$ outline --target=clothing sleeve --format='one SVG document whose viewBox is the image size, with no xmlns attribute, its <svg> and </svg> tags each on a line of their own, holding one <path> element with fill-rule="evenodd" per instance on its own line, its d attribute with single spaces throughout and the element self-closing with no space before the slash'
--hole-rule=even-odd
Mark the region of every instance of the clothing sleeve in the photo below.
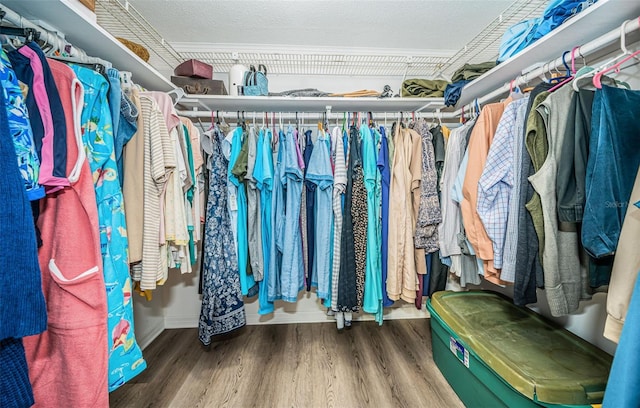
<svg viewBox="0 0 640 408">
<path fill-rule="evenodd" d="M 377 169 L 375 157 L 375 149 L 373 141 L 373 136 L 370 129 L 367 125 L 363 124 L 360 128 L 360 137 L 362 142 L 363 158 L 363 166 L 364 180 L 368 190 L 372 189 L 375 181 Z"/>
<path fill-rule="evenodd" d="M 451 189 L 451 199 L 459 204 L 462 202 L 463 196 L 462 191 L 462 187 L 466 173 L 468 165 L 469 149 L 467 149 L 464 154 L 463 158 L 461 162 L 456 175 L 455 180 Z"/>
<path fill-rule="evenodd" d="M 264 135 L 264 130 L 261 130 L 256 146 L 256 151 L 255 162 L 251 176 L 255 181 L 258 189 L 262 189 L 264 184 L 264 168 L 263 164 L 264 160 L 263 158 L 264 152 L 263 153 Z"/>
<path fill-rule="evenodd" d="M 240 183 L 244 180 L 247 173 L 248 153 L 248 140 L 244 140 L 241 148 L 239 156 L 237 158 L 231 171 L 231 174 L 236 177 L 239 183 Z"/>
<path fill-rule="evenodd" d="M 415 190 L 419 190 L 422 177 L 422 140 L 420 135 L 411 129 L 410 133 L 412 148 L 411 153 L 412 153 L 410 165 L 409 167 L 411 175 L 411 190 L 417 197 L 416 201 L 419 205 L 419 199 L 420 193 Z M 416 216 L 417 214 L 417 206 L 416 208 Z"/>
<path fill-rule="evenodd" d="M 266 186 L 268 190 L 272 190 L 273 188 L 274 169 L 273 156 L 272 151 L 270 146 L 272 138 L 270 131 L 265 132 L 265 137 L 261 146 L 262 154 L 262 183 Z"/>
<path fill-rule="evenodd" d="M 168 131 L 161 112 L 157 109 L 155 105 L 152 105 L 148 120 L 144 119 L 144 136 L 148 138 L 151 167 L 151 175 L 156 184 L 159 194 L 164 184 L 168 178 L 168 170 L 169 166 L 165 159 L 165 152 L 162 141 L 169 138 Z M 145 97 L 141 97 L 141 101 L 145 102 Z"/>
<path fill-rule="evenodd" d="M 285 170 L 282 176 L 283 180 L 288 177 L 290 178 L 294 178 L 298 180 L 303 180 L 303 172 L 300 163 L 301 161 L 298 152 L 297 144 L 295 138 L 294 132 L 291 127 L 287 133 L 285 143 L 287 146 L 285 151 L 284 158 Z M 301 165 L 304 165 L 303 161 Z"/>
</svg>

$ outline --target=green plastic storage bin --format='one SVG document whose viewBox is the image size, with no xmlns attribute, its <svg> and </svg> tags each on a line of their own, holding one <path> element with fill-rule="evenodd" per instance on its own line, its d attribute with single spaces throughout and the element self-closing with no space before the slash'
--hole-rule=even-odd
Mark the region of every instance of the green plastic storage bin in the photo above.
<svg viewBox="0 0 640 408">
<path fill-rule="evenodd" d="M 467 407 L 507 408 L 546 407 L 589 407 L 602 402 L 612 359 L 608 354 L 528 309 L 515 306 L 510 300 L 496 293 L 487 291 L 455 292 L 444 291 L 434 294 L 427 304 L 431 317 L 432 348 L 434 361 L 454 390 Z"/>
</svg>

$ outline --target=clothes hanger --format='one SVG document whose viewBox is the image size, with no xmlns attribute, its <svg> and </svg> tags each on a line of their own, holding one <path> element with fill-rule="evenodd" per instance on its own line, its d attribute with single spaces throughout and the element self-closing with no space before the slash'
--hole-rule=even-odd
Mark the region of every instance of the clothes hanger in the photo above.
<svg viewBox="0 0 640 408">
<path fill-rule="evenodd" d="M 640 55 L 640 50 L 631 54 L 625 58 L 614 65 L 598 72 L 594 75 L 593 79 L 593 83 L 596 88 L 602 89 L 602 85 L 601 81 L 602 77 L 605 73 L 614 71 L 615 73 L 619 73 L 621 69 L 622 64 L 630 60 L 635 59 Z"/>
<path fill-rule="evenodd" d="M 572 49 L 571 54 L 571 63 L 570 74 L 568 78 L 564 80 L 557 84 L 549 90 L 549 92 L 553 92 L 558 89 L 562 87 L 566 84 L 572 81 L 575 77 L 576 72 L 575 71 L 575 52 L 579 47 L 577 46 Z M 564 53 L 563 55 L 563 64 L 564 62 Z"/>
<path fill-rule="evenodd" d="M 29 42 L 35 41 L 39 40 L 41 34 L 39 31 L 32 28 L 24 28 L 20 27 L 6 26 L 2 25 L 4 21 L 4 17 L 6 16 L 6 10 L 0 10 L 0 34 L 3 34 L 16 37 L 21 37 L 25 39 L 23 45 Z"/>
<path fill-rule="evenodd" d="M 566 70 L 565 74 L 564 75 L 559 71 L 557 65 L 554 69 L 558 75 L 554 76 L 547 82 L 552 83 L 556 82 L 558 83 L 562 82 L 570 78 L 572 78 L 571 73 L 571 69 L 567 63 L 565 58 L 567 54 L 571 53 L 571 51 L 565 51 L 562 55 L 562 62 Z"/>
<path fill-rule="evenodd" d="M 616 73 L 620 72 L 620 68 L 622 64 L 632 59 L 638 60 L 638 52 L 631 53 L 626 46 L 626 25 L 633 20 L 628 20 L 623 22 L 620 28 L 620 44 L 621 54 L 615 57 L 606 63 L 600 66 L 593 75 L 593 83 L 596 88 L 601 89 L 602 85 L 600 81 L 605 72 L 610 72 L 614 69 Z M 614 62 L 622 58 L 622 60 L 617 63 Z M 615 64 L 607 68 L 607 66 L 614 63 L 616 63 Z M 638 20 L 640 23 L 640 16 Z"/>
</svg>

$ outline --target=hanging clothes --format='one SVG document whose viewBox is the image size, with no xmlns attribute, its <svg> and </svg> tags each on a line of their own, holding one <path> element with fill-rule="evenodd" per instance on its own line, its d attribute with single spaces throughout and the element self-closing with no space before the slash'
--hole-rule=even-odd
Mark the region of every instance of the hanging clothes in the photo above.
<svg viewBox="0 0 640 408">
<path fill-rule="evenodd" d="M 278 145 L 276 164 L 274 168 L 272 196 L 271 219 L 271 225 L 273 229 L 272 236 L 270 254 L 269 279 L 268 284 L 268 300 L 272 302 L 278 299 L 282 299 L 282 289 L 281 282 L 283 253 L 284 249 L 285 193 L 282 182 L 282 178 L 284 175 L 285 148 L 286 149 L 284 132 L 279 130 L 277 140 L 277 147 Z"/>
<path fill-rule="evenodd" d="M 558 162 L 564 140 L 568 113 L 571 97 L 574 92 L 572 87 L 566 86 L 557 90 L 547 97 L 537 108 L 537 112 L 541 116 L 545 126 L 545 132 L 539 136 L 547 138 L 548 152 L 540 169 L 533 175 L 529 179 L 540 198 L 544 229 L 544 236 L 542 258 L 542 263 L 544 271 L 545 291 L 551 314 L 555 316 L 562 316 L 573 312 L 578 309 L 580 300 L 592 298 L 586 291 L 588 284 L 585 276 L 581 276 L 579 238 L 576 227 L 572 228 L 568 225 L 562 225 L 558 223 L 556 185 Z"/>
<path fill-rule="evenodd" d="M 111 120 L 106 97 L 108 83 L 99 73 L 73 64 L 73 69 L 85 89 L 84 108 L 82 114 L 82 128 L 87 157 L 93 176 L 99 220 L 100 239 L 104 272 L 104 279 L 107 291 L 109 347 L 109 391 L 113 391 L 140 373 L 147 367 L 135 338 L 133 319 L 133 306 L 130 301 L 132 288 L 128 265 L 126 225 L 121 189 L 118 181 L 114 150 Z"/>
<path fill-rule="evenodd" d="M 375 315 L 376 321 L 381 325 L 383 320 L 383 306 L 381 262 L 381 241 L 382 227 L 381 222 L 382 176 L 377 167 L 378 159 L 378 146 L 381 142 L 382 135 L 374 128 L 362 124 L 360 128 L 360 136 L 362 143 L 363 174 L 367 197 L 367 216 L 368 214 L 366 237 L 367 235 L 365 281 L 363 307 L 364 311 Z"/>
<path fill-rule="evenodd" d="M 451 261 L 452 262 L 451 269 L 460 279 L 460 285 L 465 286 L 472 284 L 478 285 L 481 283 L 480 276 L 484 276 L 485 270 L 483 260 L 478 257 L 466 234 L 466 230 L 463 227 L 463 223 L 461 223 L 461 228 L 456 236 L 462 257 L 452 256 Z M 463 187 L 466 177 L 468 166 L 470 151 L 468 146 L 463 157 L 453 185 L 451 189 L 451 198 L 458 206 L 462 218 L 461 204 L 464 198 L 463 193 Z"/>
<path fill-rule="evenodd" d="M 168 277 L 168 268 L 180 269 L 182 273 L 190 273 L 189 264 L 190 256 L 188 252 L 189 236 L 186 213 L 184 191 L 188 184 L 188 176 L 185 153 L 183 151 L 181 143 L 181 122 L 175 110 L 172 99 L 167 94 L 160 92 L 146 92 L 141 95 L 151 97 L 156 101 L 163 115 L 169 136 L 168 140 L 164 138 L 162 144 L 167 162 L 174 165 L 174 171 L 170 172 L 164 191 L 163 202 L 164 227 L 161 225 L 161 242 L 167 253 L 167 268 L 163 267 L 164 275 L 158 280 L 158 284 L 164 284 Z"/>
<path fill-rule="evenodd" d="M 209 190 L 205 231 L 205 242 L 203 262 L 203 285 L 202 304 L 199 322 L 199 339 L 205 345 L 209 345 L 214 336 L 230 332 L 242 327 L 246 324 L 245 310 L 241 290 L 241 281 L 229 213 L 226 208 L 228 204 L 227 179 L 228 165 L 222 151 L 222 146 L 224 135 L 216 130 L 213 134 L 211 150 L 211 176 L 209 180 Z"/>
<path fill-rule="evenodd" d="M 493 245 L 494 267 L 500 271 L 503 267 L 503 252 L 505 244 L 507 227 L 507 221 L 509 214 L 511 189 L 514 184 L 512 171 L 513 167 L 512 163 L 514 159 L 514 147 L 516 132 L 516 118 L 521 106 L 526 106 L 528 99 L 523 98 L 512 102 L 506 108 L 497 127 L 495 135 L 489 149 L 484 169 L 478 183 L 477 212 Z M 501 272 L 500 279 L 506 282 L 513 282 L 513 276 L 508 280 L 503 279 Z"/>
<path fill-rule="evenodd" d="M 382 291 L 383 307 L 390 307 L 394 302 L 388 297 L 387 290 L 388 258 L 388 240 L 389 218 L 389 192 L 391 172 L 390 169 L 391 168 L 389 146 L 385 128 L 380 126 L 381 140 L 377 163 L 377 167 L 380 173 L 381 187 L 381 244 L 381 261 L 380 265 L 382 273 L 381 280 L 381 287 Z"/>
<path fill-rule="evenodd" d="M 362 307 L 364 298 L 364 287 L 366 271 L 368 210 L 367 205 L 367 192 L 364 183 L 363 163 L 362 154 L 362 141 L 360 133 L 356 127 L 352 127 L 351 132 L 350 161 L 351 165 L 349 169 L 353 172 L 352 181 L 351 212 L 353 223 L 353 235 L 355 255 L 355 262 L 357 305 L 359 310 Z"/>
<path fill-rule="evenodd" d="M 601 89 L 597 90 L 593 104 L 592 132 L 589 143 L 589 155 L 586 174 L 586 200 L 583 219 L 582 242 L 586 251 L 596 259 L 614 253 L 617 245 L 635 175 L 640 164 L 640 145 L 636 136 L 640 133 L 640 125 L 635 119 L 640 112 L 640 91 L 621 89 L 603 85 Z M 610 160 L 613 155 L 616 160 Z"/>
<path fill-rule="evenodd" d="M 285 145 L 283 155 L 283 167 L 284 171 L 280 178 L 286 198 L 284 221 L 283 251 L 281 277 L 282 299 L 288 302 L 296 302 L 299 292 L 304 286 L 304 270 L 300 223 L 301 199 L 303 181 L 303 173 L 304 163 L 297 142 L 297 131 L 290 125 L 284 140 Z"/>
<path fill-rule="evenodd" d="M 253 178 L 260 195 L 261 242 L 263 257 L 263 279 L 258 282 L 259 288 L 258 298 L 259 302 L 259 308 L 258 313 L 262 315 L 274 312 L 274 306 L 273 302 L 269 301 L 268 290 L 268 286 L 270 281 L 271 253 L 271 243 L 273 239 L 273 232 L 271 212 L 272 210 L 272 192 L 274 180 L 274 174 L 273 155 L 271 146 L 272 134 L 271 129 L 260 129 L 259 136 L 257 143 L 256 160 L 253 172 Z"/>
<path fill-rule="evenodd" d="M 188 251 L 189 258 L 185 266 L 184 263 L 180 271 L 189 273 L 193 271 L 192 266 L 196 264 L 197 260 L 197 252 L 196 245 L 197 241 L 194 236 L 196 228 L 196 223 L 193 211 L 194 199 L 197 195 L 198 183 L 196 177 L 193 151 L 191 143 L 191 137 L 188 128 L 181 117 L 181 124 L 179 127 L 181 130 L 181 143 L 187 167 L 188 183 L 183 185 L 183 189 L 185 198 L 185 205 L 187 228 L 189 236 Z"/>
<path fill-rule="evenodd" d="M 264 264 L 261 237 L 262 237 L 261 204 L 260 192 L 257 188 L 257 181 L 254 177 L 254 172 L 257 165 L 258 145 L 258 134 L 255 128 L 251 127 L 249 131 L 249 135 L 247 145 L 247 166 L 244 178 L 247 190 L 248 222 L 248 232 L 249 254 L 251 270 L 256 281 L 262 281 L 264 276 L 263 265 Z"/>
<path fill-rule="evenodd" d="M 4 50 L 0 49 L 0 78 L 4 91 L 4 97 L 9 127 L 11 133 L 18 160 L 18 166 L 30 201 L 37 200 L 45 196 L 45 190 L 38 182 L 40 170 L 40 161 L 36 151 L 29 115 L 26 104 L 15 73 L 12 67 L 8 57 Z"/>
<path fill-rule="evenodd" d="M 133 100 L 140 104 L 140 114 L 137 133 L 125 149 L 125 167 L 124 189 L 126 214 L 134 229 L 130 239 L 135 247 L 136 260 L 141 262 L 132 265 L 133 279 L 140 283 L 140 288 L 145 291 L 155 289 L 157 283 L 167 275 L 167 247 L 164 230 L 164 194 L 170 173 L 174 171 L 176 163 L 174 151 L 169 148 L 170 138 L 164 117 L 156 100 L 145 94 L 140 95 L 134 90 L 132 94 Z M 137 172 L 142 166 L 142 174 Z"/>
<path fill-rule="evenodd" d="M 355 164 L 358 154 L 357 132 L 352 129 L 349 138 L 349 144 L 346 179 L 347 179 L 345 190 L 341 238 L 340 261 L 338 295 L 337 310 L 341 312 L 355 312 L 359 311 L 357 285 L 357 271 L 355 247 L 355 230 L 352 207 L 354 202 L 353 197 L 354 176 Z"/>
<path fill-rule="evenodd" d="M 191 202 L 191 207 L 194 226 L 193 235 L 194 242 L 200 242 L 202 238 L 202 230 L 200 224 L 204 217 L 202 208 L 203 206 L 202 198 L 204 186 L 204 182 L 203 177 L 204 173 L 203 168 L 203 162 L 200 132 L 194 125 L 190 119 L 181 117 L 182 124 L 186 127 L 187 133 L 190 139 L 191 152 L 192 156 L 194 179 L 194 183 L 193 198 Z"/>
<path fill-rule="evenodd" d="M 1 246 L 3 253 L 12 255 L 5 256 L 0 264 L 3 272 L 0 276 L 0 298 L 2 302 L 0 309 L 0 393 L 0 406 L 14 408 L 31 407 L 34 403 L 22 338 L 43 332 L 47 327 L 46 307 L 41 285 L 41 274 L 37 256 L 37 246 L 29 200 L 17 164 L 17 159 L 9 126 L 6 109 L 0 109 L 0 170 L 3 176 L 0 180 L 0 226 L 4 239 Z M 0 86 L 3 90 L 0 95 L 4 97 L 4 83 L 0 80 Z M 8 102 L 3 101 L 2 107 Z"/>
<path fill-rule="evenodd" d="M 628 319 L 625 322 L 620 337 L 620 341 L 615 353 L 604 396 L 603 408 L 631 407 L 640 405 L 640 394 L 637 385 L 640 380 L 638 365 L 638 357 L 640 354 L 640 344 L 637 339 L 640 334 L 640 279 L 636 279 L 634 285 L 630 285 L 627 281 L 625 285 L 630 287 L 629 291 L 632 295 L 630 299 Z"/>
<path fill-rule="evenodd" d="M 342 241 L 343 221 L 342 196 L 346 192 L 347 178 L 344 145 L 342 139 L 342 130 L 336 126 L 332 132 L 332 149 L 334 165 L 333 190 L 332 205 L 334 225 L 333 232 L 332 259 L 331 309 L 335 312 L 341 311 L 338 307 L 338 301 L 340 286 L 340 280 L 345 278 L 340 278 L 340 271 L 342 259 Z"/>
<path fill-rule="evenodd" d="M 313 264 L 314 266 L 315 224 L 315 191 L 317 183 L 307 181 L 307 174 L 314 147 L 311 130 L 307 130 L 304 134 L 304 147 L 303 154 L 305 167 L 304 172 L 305 184 L 305 191 L 303 195 L 303 204 L 302 208 L 304 209 L 302 216 L 303 224 L 302 228 L 306 235 L 306 239 L 303 239 L 303 245 L 305 253 L 305 269 L 307 277 L 306 282 L 306 290 L 310 291 L 312 285 L 317 285 L 319 277 L 314 272 Z"/>
<path fill-rule="evenodd" d="M 236 250 L 242 294 L 246 296 L 253 296 L 257 294 L 257 288 L 253 275 L 250 274 L 248 258 L 247 215 L 247 208 L 246 191 L 243 182 L 238 177 L 246 172 L 248 152 L 245 142 L 245 135 L 242 127 L 238 127 L 232 132 L 231 150 L 228 169 L 228 178 L 233 188 L 228 195 L 232 213 L 236 214 L 236 229 L 237 233 Z M 243 155 L 243 146 L 245 147 Z M 244 171 L 241 169 L 244 165 Z"/>
<path fill-rule="evenodd" d="M 535 230 L 532 218 L 525 205 L 532 198 L 534 191 L 528 177 L 533 174 L 534 170 L 530 155 L 525 152 L 522 157 L 522 165 L 520 174 L 516 176 L 516 183 L 520 183 L 520 196 L 518 200 L 519 227 L 517 238 L 517 262 L 515 268 L 514 297 L 514 304 L 522 306 L 537 302 L 536 288 L 545 286 L 541 262 L 538 254 L 539 242 Z M 537 95 L 551 88 L 553 84 L 541 83 L 530 92 L 529 101 L 527 105 L 526 117 L 529 118 Z M 526 136 L 525 132 L 522 137 Z"/>
<path fill-rule="evenodd" d="M 519 211 L 520 199 L 520 192 L 524 187 L 517 180 L 522 171 L 523 157 L 525 153 L 524 141 L 523 137 L 526 120 L 526 114 L 529 97 L 527 96 L 526 102 L 522 103 L 517 109 L 513 135 L 513 139 L 511 168 L 507 170 L 505 184 L 510 187 L 511 191 L 509 195 L 509 203 L 504 245 L 502 266 L 500 279 L 507 282 L 516 282 L 516 266 L 518 262 L 517 257 L 518 233 L 522 222 Z"/>
<path fill-rule="evenodd" d="M 317 294 L 319 299 L 326 299 L 331 296 L 331 272 L 332 268 L 331 249 L 332 243 L 331 236 L 333 229 L 333 173 L 331 168 L 330 149 L 331 140 L 323 130 L 319 130 L 319 134 L 309 159 L 309 165 L 306 169 L 306 183 L 312 183 L 314 187 L 306 191 L 312 191 L 314 196 L 312 200 L 313 204 L 311 216 L 307 218 L 307 223 L 315 226 L 308 237 L 310 246 L 314 252 L 309 258 L 312 262 L 310 266 L 312 270 L 311 276 L 316 277 Z M 306 147 L 309 149 L 309 142 Z M 309 198 L 306 203 L 309 204 Z"/>
<path fill-rule="evenodd" d="M 422 160 L 422 148 L 420 135 L 413 130 L 397 125 L 394 138 L 395 143 L 390 190 L 389 214 L 397 215 L 396 222 L 389 222 L 387 292 L 390 299 L 395 300 L 402 299 L 411 303 L 415 302 L 418 286 L 418 271 L 426 275 L 426 262 L 423 250 L 416 250 L 414 242 L 415 222 L 418 213 Z M 416 251 L 421 255 L 421 260 L 417 259 Z"/>
<path fill-rule="evenodd" d="M 486 105 L 482 110 L 474 126 L 469 143 L 469 157 L 468 166 L 463 185 L 463 198 L 461 205 L 463 221 L 467 237 L 479 259 L 483 259 L 485 279 L 493 283 L 504 284 L 499 278 L 499 272 L 494 265 L 493 245 L 487 233 L 477 212 L 478 183 L 485 165 L 488 152 L 500 119 L 507 105 L 511 102 L 511 97 L 503 102 Z"/>
<path fill-rule="evenodd" d="M 465 152 L 465 136 L 467 128 L 472 125 L 468 121 L 467 124 L 453 130 L 451 133 L 447 147 L 441 183 L 441 212 L 443 220 L 438 229 L 440 256 L 451 265 L 453 263 L 451 258 L 462 256 L 461 248 L 458 244 L 458 236 L 462 227 L 462 219 L 459 205 L 451 198 L 453 186 Z"/>
<path fill-rule="evenodd" d="M 40 170 L 38 182 L 47 188 L 47 192 L 53 192 L 69 184 L 66 173 L 66 127 L 62 105 L 48 64 L 43 52 L 35 42 L 29 42 L 18 49 L 7 53 L 18 79 L 27 85 L 30 89 L 25 100 L 29 114 L 35 145 L 40 161 Z"/>
<path fill-rule="evenodd" d="M 118 146 L 122 146 L 120 153 L 116 158 L 121 185 L 123 185 L 124 179 L 124 148 L 136 133 L 138 124 L 138 119 L 140 112 L 139 105 L 129 96 L 134 92 L 130 90 L 128 95 L 120 88 L 120 82 L 118 79 L 117 85 L 112 85 L 119 88 L 120 104 L 120 108 L 119 112 L 111 112 L 115 115 L 119 116 L 117 131 L 117 140 Z M 116 83 L 114 75 L 120 77 L 120 73 L 114 69 L 108 69 L 110 83 Z M 117 92 L 113 97 L 117 97 Z"/>
<path fill-rule="evenodd" d="M 442 218 L 437 188 L 438 180 L 438 175 L 435 162 L 435 154 L 433 144 L 433 136 L 429 129 L 427 122 L 423 119 L 420 119 L 413 124 L 413 128 L 421 137 L 422 148 L 421 167 L 421 177 L 418 215 L 416 221 L 415 244 L 416 248 L 424 249 L 426 253 L 432 253 L 438 250 L 438 232 L 437 227 L 442 222 Z"/>
<path fill-rule="evenodd" d="M 48 195 L 41 203 L 41 210 L 38 224 L 44 242 L 38 253 L 42 271 L 42 286 L 46 296 L 48 320 L 48 330 L 37 336 L 30 336 L 24 339 L 24 344 L 37 406 L 77 406 L 108 407 L 108 372 L 107 295 L 103 273 L 99 231 L 98 212 L 91 171 L 85 157 L 81 131 L 81 118 L 85 91 L 71 68 L 61 62 L 50 60 L 49 64 L 63 105 L 67 127 L 67 170 L 70 174 L 79 165 L 80 170 L 78 180 L 56 194 Z M 124 288 L 124 305 L 131 303 L 131 285 Z"/>
<path fill-rule="evenodd" d="M 640 253 L 637 246 L 637 238 L 640 233 L 640 169 L 638 169 L 622 228 L 614 262 L 607 300 L 607 316 L 604 329 L 604 337 L 615 342 L 620 341 L 621 332 L 626 326 L 625 319 L 634 317 L 629 313 L 637 309 L 630 309 L 633 287 L 630 282 L 640 282 L 637 278 L 640 271 Z M 640 292 L 636 291 L 635 297 Z"/>
</svg>

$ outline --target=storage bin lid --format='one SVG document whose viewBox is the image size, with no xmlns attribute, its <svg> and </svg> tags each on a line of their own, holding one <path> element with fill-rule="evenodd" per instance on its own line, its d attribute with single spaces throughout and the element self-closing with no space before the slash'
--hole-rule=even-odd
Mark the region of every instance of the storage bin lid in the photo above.
<svg viewBox="0 0 640 408">
<path fill-rule="evenodd" d="M 515 306 L 511 301 L 496 293 L 487 291 L 451 292 L 436 292 L 431 299 L 432 309 L 476 355 L 516 390 L 533 400 L 550 404 L 583 405 L 601 402 L 604 393 L 612 359 L 608 354 L 564 329 L 557 326 L 531 310 Z"/>
</svg>

